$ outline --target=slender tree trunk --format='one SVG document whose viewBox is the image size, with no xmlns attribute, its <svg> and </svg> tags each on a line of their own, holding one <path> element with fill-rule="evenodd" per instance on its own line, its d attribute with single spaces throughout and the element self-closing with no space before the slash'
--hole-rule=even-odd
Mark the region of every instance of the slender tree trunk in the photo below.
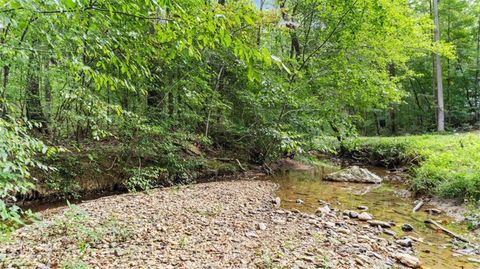
<svg viewBox="0 0 480 269">
<path fill-rule="evenodd" d="M 374 120 L 375 118 L 376 133 L 379 137 L 380 134 L 380 124 L 377 113 L 374 111 L 373 110 Z"/>
<path fill-rule="evenodd" d="M 418 108 L 420 113 L 419 112 L 418 118 L 420 127 L 422 131 L 424 130 L 423 117 L 423 113 L 424 113 L 422 105 L 421 107 L 420 99 L 419 101 L 417 90 L 416 92 L 415 87 L 411 79 L 410 78 L 410 83 L 412 90 L 414 96 L 415 102 Z"/>
<path fill-rule="evenodd" d="M 389 112 L 390 118 L 391 122 L 390 120 L 391 126 L 390 124 L 391 134 L 394 135 L 395 135 L 397 131 L 396 124 L 396 108 L 395 104 L 391 104 L 391 107 Z M 388 67 L 388 71 L 390 76 L 390 79 L 393 80 L 396 76 L 396 69 L 394 64 L 390 64 Z"/>
<path fill-rule="evenodd" d="M 286 0 L 283 0 L 279 2 L 279 6 L 281 11 L 282 18 L 285 24 L 290 30 L 291 41 L 290 56 L 292 58 L 295 56 L 297 59 L 301 57 L 301 49 L 299 40 L 296 31 L 296 27 L 293 21 L 290 21 L 289 15 L 288 14 L 286 10 L 285 11 Z"/>
<path fill-rule="evenodd" d="M 7 115 L 7 111 L 6 98 L 8 81 L 10 68 L 8 65 L 4 65 L 3 68 L 3 73 L 2 90 L 0 98 L 0 118 L 2 118 L 6 116 Z"/>
<path fill-rule="evenodd" d="M 435 55 L 436 70 L 437 92 L 437 109 L 438 113 L 437 124 L 437 131 L 441 132 L 445 132 L 444 121 L 444 108 L 443 91 L 442 70 L 440 57 L 439 53 Z M 433 0 L 433 5 L 434 21 L 435 27 L 434 36 L 434 40 L 436 43 L 440 42 L 440 30 L 439 26 L 438 5 L 438 0 Z"/>
<path fill-rule="evenodd" d="M 435 53 L 432 53 L 431 57 L 432 71 L 432 95 L 435 101 L 434 102 L 435 106 L 433 110 L 434 110 L 434 122 L 436 123 L 438 120 L 438 116 L 437 101 L 436 103 L 437 98 L 437 94 L 436 77 L 435 55 Z M 434 17 L 432 3 L 432 1 L 429 1 L 429 5 L 430 13 L 432 20 Z M 435 31 L 433 28 L 432 33 L 432 39 L 434 39 Z"/>
<path fill-rule="evenodd" d="M 46 118 L 50 120 L 51 111 L 52 97 L 52 88 L 49 73 L 48 75 L 48 71 L 50 66 L 50 59 L 47 59 L 47 62 L 45 66 L 46 76 L 45 74 L 44 84 L 43 89 L 44 87 L 44 96 L 45 104 Z"/>
<path fill-rule="evenodd" d="M 395 106 L 392 106 L 389 112 L 390 118 L 390 130 L 392 135 L 395 135 L 397 131 L 396 122 L 396 110 Z"/>
<path fill-rule="evenodd" d="M 474 100 L 476 108 L 475 111 L 475 120 L 478 121 L 480 120 L 480 113 L 479 109 L 480 105 L 479 99 L 480 95 L 480 14 L 479 16 L 478 22 L 477 41 L 476 64 L 475 86 L 475 100 Z"/>
<path fill-rule="evenodd" d="M 6 117 L 7 111 L 6 98 L 8 81 L 9 73 L 10 69 L 8 65 L 4 65 L 2 69 L 2 87 L 0 95 L 0 118 Z M 2 35 L 0 39 L 0 44 L 4 44 L 6 40 L 10 27 L 10 22 L 4 30 L 3 29 Z"/>
<path fill-rule="evenodd" d="M 262 27 L 263 21 L 262 24 L 258 27 L 257 38 L 257 46 L 260 46 L 261 44 L 261 37 Z M 263 10 L 264 4 L 266 0 L 260 0 L 260 5 L 259 9 L 261 13 Z"/>
<path fill-rule="evenodd" d="M 41 124 L 41 127 L 36 128 L 41 131 L 46 130 L 47 124 L 46 118 L 44 114 L 40 99 L 40 84 L 38 64 L 36 64 L 33 56 L 31 56 L 30 59 L 29 69 L 27 74 L 26 97 L 26 102 L 25 106 L 27 119 Z"/>
<path fill-rule="evenodd" d="M 170 118 L 173 118 L 174 110 L 174 95 L 172 91 L 169 91 L 168 94 L 168 113 Z"/>
<path fill-rule="evenodd" d="M 207 114 L 205 124 L 205 131 L 204 133 L 205 137 L 208 137 L 210 125 L 211 111 L 211 106 L 210 102 L 209 105 L 207 108 Z M 221 89 L 222 85 L 222 79 L 224 70 L 224 66 L 222 66 L 219 71 L 218 74 L 215 84 L 215 91 L 219 91 Z"/>
</svg>

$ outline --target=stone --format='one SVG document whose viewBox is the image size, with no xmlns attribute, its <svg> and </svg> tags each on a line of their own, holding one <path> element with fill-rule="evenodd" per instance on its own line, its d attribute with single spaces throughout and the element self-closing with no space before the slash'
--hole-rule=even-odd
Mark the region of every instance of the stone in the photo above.
<svg viewBox="0 0 480 269">
<path fill-rule="evenodd" d="M 323 200 L 319 199 L 317 200 L 319 204 L 324 205 L 329 205 L 329 203 Z"/>
<path fill-rule="evenodd" d="M 359 213 L 358 215 L 358 213 L 354 211 L 350 211 L 349 213 L 349 217 L 352 218 L 358 218 Z"/>
<path fill-rule="evenodd" d="M 367 206 L 359 205 L 361 206 L 357 206 L 357 209 L 364 211 L 367 211 L 368 209 L 368 207 Z"/>
<path fill-rule="evenodd" d="M 307 256 L 303 256 L 302 259 L 307 262 L 310 263 L 314 263 L 315 261 L 314 257 Z"/>
<path fill-rule="evenodd" d="M 348 229 L 344 228 L 340 228 L 336 229 L 339 233 L 345 234 L 349 234 L 352 232 Z"/>
<path fill-rule="evenodd" d="M 114 252 L 115 256 L 119 257 L 125 255 L 125 251 L 121 249 L 115 249 Z"/>
<path fill-rule="evenodd" d="M 324 225 L 325 227 L 330 228 L 334 228 L 335 227 L 335 223 L 331 222 L 325 222 Z"/>
<path fill-rule="evenodd" d="M 265 231 L 267 229 L 267 225 L 264 223 L 258 223 L 257 225 L 257 229 L 263 231 Z"/>
<path fill-rule="evenodd" d="M 401 228 L 402 230 L 403 231 L 408 232 L 413 231 L 414 227 L 413 229 L 413 226 L 407 223 L 406 223 L 404 224 L 403 224 Z"/>
<path fill-rule="evenodd" d="M 372 220 L 373 218 L 373 216 L 366 212 L 363 212 L 358 215 L 358 219 L 364 221 Z"/>
<path fill-rule="evenodd" d="M 412 239 L 408 238 L 406 238 L 402 239 L 396 240 L 396 243 L 401 246 L 404 247 L 412 247 L 412 241 L 413 243 Z"/>
<path fill-rule="evenodd" d="M 367 169 L 356 166 L 352 166 L 350 167 L 330 174 L 325 177 L 325 180 L 343 182 L 369 183 L 378 184 L 382 182 L 382 178 L 375 174 L 371 172 Z"/>
<path fill-rule="evenodd" d="M 259 236 L 255 233 L 257 232 L 251 231 L 249 231 L 245 233 L 246 236 L 252 238 L 256 238 Z"/>
<path fill-rule="evenodd" d="M 431 209 L 428 209 L 425 211 L 429 214 L 434 215 L 438 215 L 442 213 L 442 211 L 438 209 L 434 208 L 429 208 Z"/>
<path fill-rule="evenodd" d="M 277 197 L 272 200 L 272 204 L 276 207 L 279 208 L 281 204 L 281 198 L 279 197 Z"/>
<path fill-rule="evenodd" d="M 323 216 L 324 214 L 328 214 L 330 211 L 330 209 L 328 205 L 325 205 L 325 206 L 317 208 L 315 214 L 315 215 L 319 216 Z"/>
<path fill-rule="evenodd" d="M 303 204 L 304 202 L 304 201 L 300 199 L 296 199 L 296 203 L 299 204 Z"/>
<path fill-rule="evenodd" d="M 391 236 L 395 237 L 396 235 L 397 234 L 393 231 L 389 229 L 383 229 L 383 233 L 384 233 Z"/>
<path fill-rule="evenodd" d="M 384 222 L 385 221 L 373 220 L 368 220 L 367 223 L 368 223 L 372 226 L 381 226 L 383 228 L 391 228 L 391 227 L 390 223 Z"/>
<path fill-rule="evenodd" d="M 411 268 L 420 268 L 421 264 L 420 260 L 417 258 L 407 254 L 399 253 L 395 255 L 395 257 L 399 263 Z"/>
</svg>

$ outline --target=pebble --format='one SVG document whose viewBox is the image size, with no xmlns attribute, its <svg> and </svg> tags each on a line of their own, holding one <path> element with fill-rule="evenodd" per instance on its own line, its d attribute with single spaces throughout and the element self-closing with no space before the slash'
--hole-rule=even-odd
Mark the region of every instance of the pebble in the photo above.
<svg viewBox="0 0 480 269">
<path fill-rule="evenodd" d="M 428 214 L 434 215 L 438 215 L 442 213 L 442 211 L 438 209 L 434 208 L 429 208 L 431 209 L 427 209 L 426 212 L 428 212 Z"/>
<path fill-rule="evenodd" d="M 363 205 L 359 205 L 361 206 L 357 206 L 357 209 L 364 211 L 367 211 L 368 209 L 368 207 Z"/>
<path fill-rule="evenodd" d="M 272 200 L 272 204 L 276 207 L 279 208 L 281 204 L 281 198 L 279 197 L 277 197 Z"/>
<path fill-rule="evenodd" d="M 420 260 L 417 258 L 408 254 L 400 253 L 396 254 L 395 255 L 396 260 L 402 264 L 411 268 L 420 268 L 421 264 Z"/>
<path fill-rule="evenodd" d="M 302 204 L 305 202 L 303 200 L 299 199 L 297 199 L 296 202 L 298 204 Z"/>
<path fill-rule="evenodd" d="M 403 224 L 401 228 L 402 230 L 403 231 L 408 232 L 413 231 L 414 227 L 413 229 L 413 226 L 407 223 L 406 223 L 404 224 Z"/>
<path fill-rule="evenodd" d="M 388 235 L 395 237 L 396 235 L 397 234 L 393 231 L 389 229 L 383 229 L 383 232 Z"/>
<path fill-rule="evenodd" d="M 267 225 L 264 223 L 258 223 L 257 225 L 257 229 L 263 231 L 265 231 L 267 229 Z"/>
<path fill-rule="evenodd" d="M 364 212 L 363 212 L 358 215 L 358 219 L 364 221 L 372 220 L 373 218 L 373 216 L 368 213 Z"/>
<path fill-rule="evenodd" d="M 402 239 L 396 240 L 396 243 L 400 245 L 400 246 L 407 247 L 412 247 L 412 239 L 408 238 L 406 238 Z"/>
<path fill-rule="evenodd" d="M 125 255 L 125 251 L 121 249 L 115 249 L 114 252 L 115 256 L 119 257 Z"/>
<path fill-rule="evenodd" d="M 315 212 L 316 215 L 318 216 L 322 216 L 329 213 L 330 211 L 330 209 L 328 205 L 325 205 L 325 206 L 317 208 Z"/>
<path fill-rule="evenodd" d="M 384 222 L 385 221 L 373 220 L 368 220 L 367 223 L 368 223 L 372 226 L 379 226 L 385 228 L 391 228 L 391 227 L 390 223 Z"/>
</svg>

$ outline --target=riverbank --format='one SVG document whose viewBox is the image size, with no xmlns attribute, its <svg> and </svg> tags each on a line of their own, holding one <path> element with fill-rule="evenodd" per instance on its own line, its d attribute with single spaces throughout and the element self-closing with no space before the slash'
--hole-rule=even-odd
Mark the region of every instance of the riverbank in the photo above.
<svg viewBox="0 0 480 269">
<path fill-rule="evenodd" d="M 153 190 L 146 192 L 105 197 L 72 207 L 63 207 L 42 212 L 40 222 L 20 228 L 12 234 L 11 241 L 0 246 L 2 268 L 12 268 L 17 265 L 23 268 L 53 267 L 80 268 L 139 268 L 143 266 L 153 268 L 198 268 L 208 266 L 216 268 L 268 268 L 272 266 L 314 268 L 318 267 L 333 268 L 389 268 L 400 260 L 414 259 L 414 248 L 402 246 L 392 241 L 381 237 L 382 229 L 344 216 L 339 211 L 322 208 L 316 215 L 278 209 L 272 202 L 276 185 L 266 181 L 239 180 L 235 181 L 215 182 Z"/>
<path fill-rule="evenodd" d="M 365 163 L 392 168 L 399 167 L 406 167 L 412 176 L 409 183 L 415 191 L 445 198 L 467 199 L 474 201 L 480 201 L 480 135 L 476 133 L 468 133 L 464 134 L 432 135 L 389 137 L 361 137 L 346 141 L 343 146 L 343 155 Z M 333 141 L 333 147 L 339 149 L 339 145 Z"/>
</svg>

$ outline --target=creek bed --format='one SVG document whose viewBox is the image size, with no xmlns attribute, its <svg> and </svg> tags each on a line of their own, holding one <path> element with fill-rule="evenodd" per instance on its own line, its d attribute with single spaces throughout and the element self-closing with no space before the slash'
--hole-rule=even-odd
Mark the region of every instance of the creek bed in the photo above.
<svg viewBox="0 0 480 269">
<path fill-rule="evenodd" d="M 479 260 L 478 256 L 459 255 L 452 248 L 452 238 L 440 232 L 427 227 L 424 221 L 428 219 L 433 219 L 449 229 L 460 234 L 467 234 L 466 226 L 443 214 L 433 216 L 424 211 L 432 206 L 425 204 L 420 211 L 413 213 L 414 199 L 408 196 L 408 192 L 405 186 L 400 183 L 385 181 L 381 184 L 376 185 L 341 182 L 330 182 L 322 180 L 323 176 L 339 168 L 323 166 L 308 171 L 291 171 L 278 174 L 268 179 L 276 182 L 279 186 L 277 194 L 282 200 L 282 207 L 289 209 L 296 209 L 309 213 L 314 212 L 320 205 L 319 200 L 327 201 L 333 207 L 340 210 L 353 210 L 360 212 L 357 207 L 361 205 L 369 207 L 368 211 L 377 219 L 385 221 L 393 221 L 397 224 L 392 228 L 398 237 L 409 236 L 423 239 L 423 243 L 418 242 L 414 245 L 425 268 L 446 269 L 462 268 L 467 269 L 479 268 L 480 264 L 467 260 L 471 258 Z M 400 227 L 406 223 L 412 225 L 414 229 L 412 232 L 403 232 Z M 385 175 L 387 171 L 376 168 L 372 171 L 381 176 Z M 298 204 L 296 199 L 301 199 L 304 203 Z"/>
</svg>

